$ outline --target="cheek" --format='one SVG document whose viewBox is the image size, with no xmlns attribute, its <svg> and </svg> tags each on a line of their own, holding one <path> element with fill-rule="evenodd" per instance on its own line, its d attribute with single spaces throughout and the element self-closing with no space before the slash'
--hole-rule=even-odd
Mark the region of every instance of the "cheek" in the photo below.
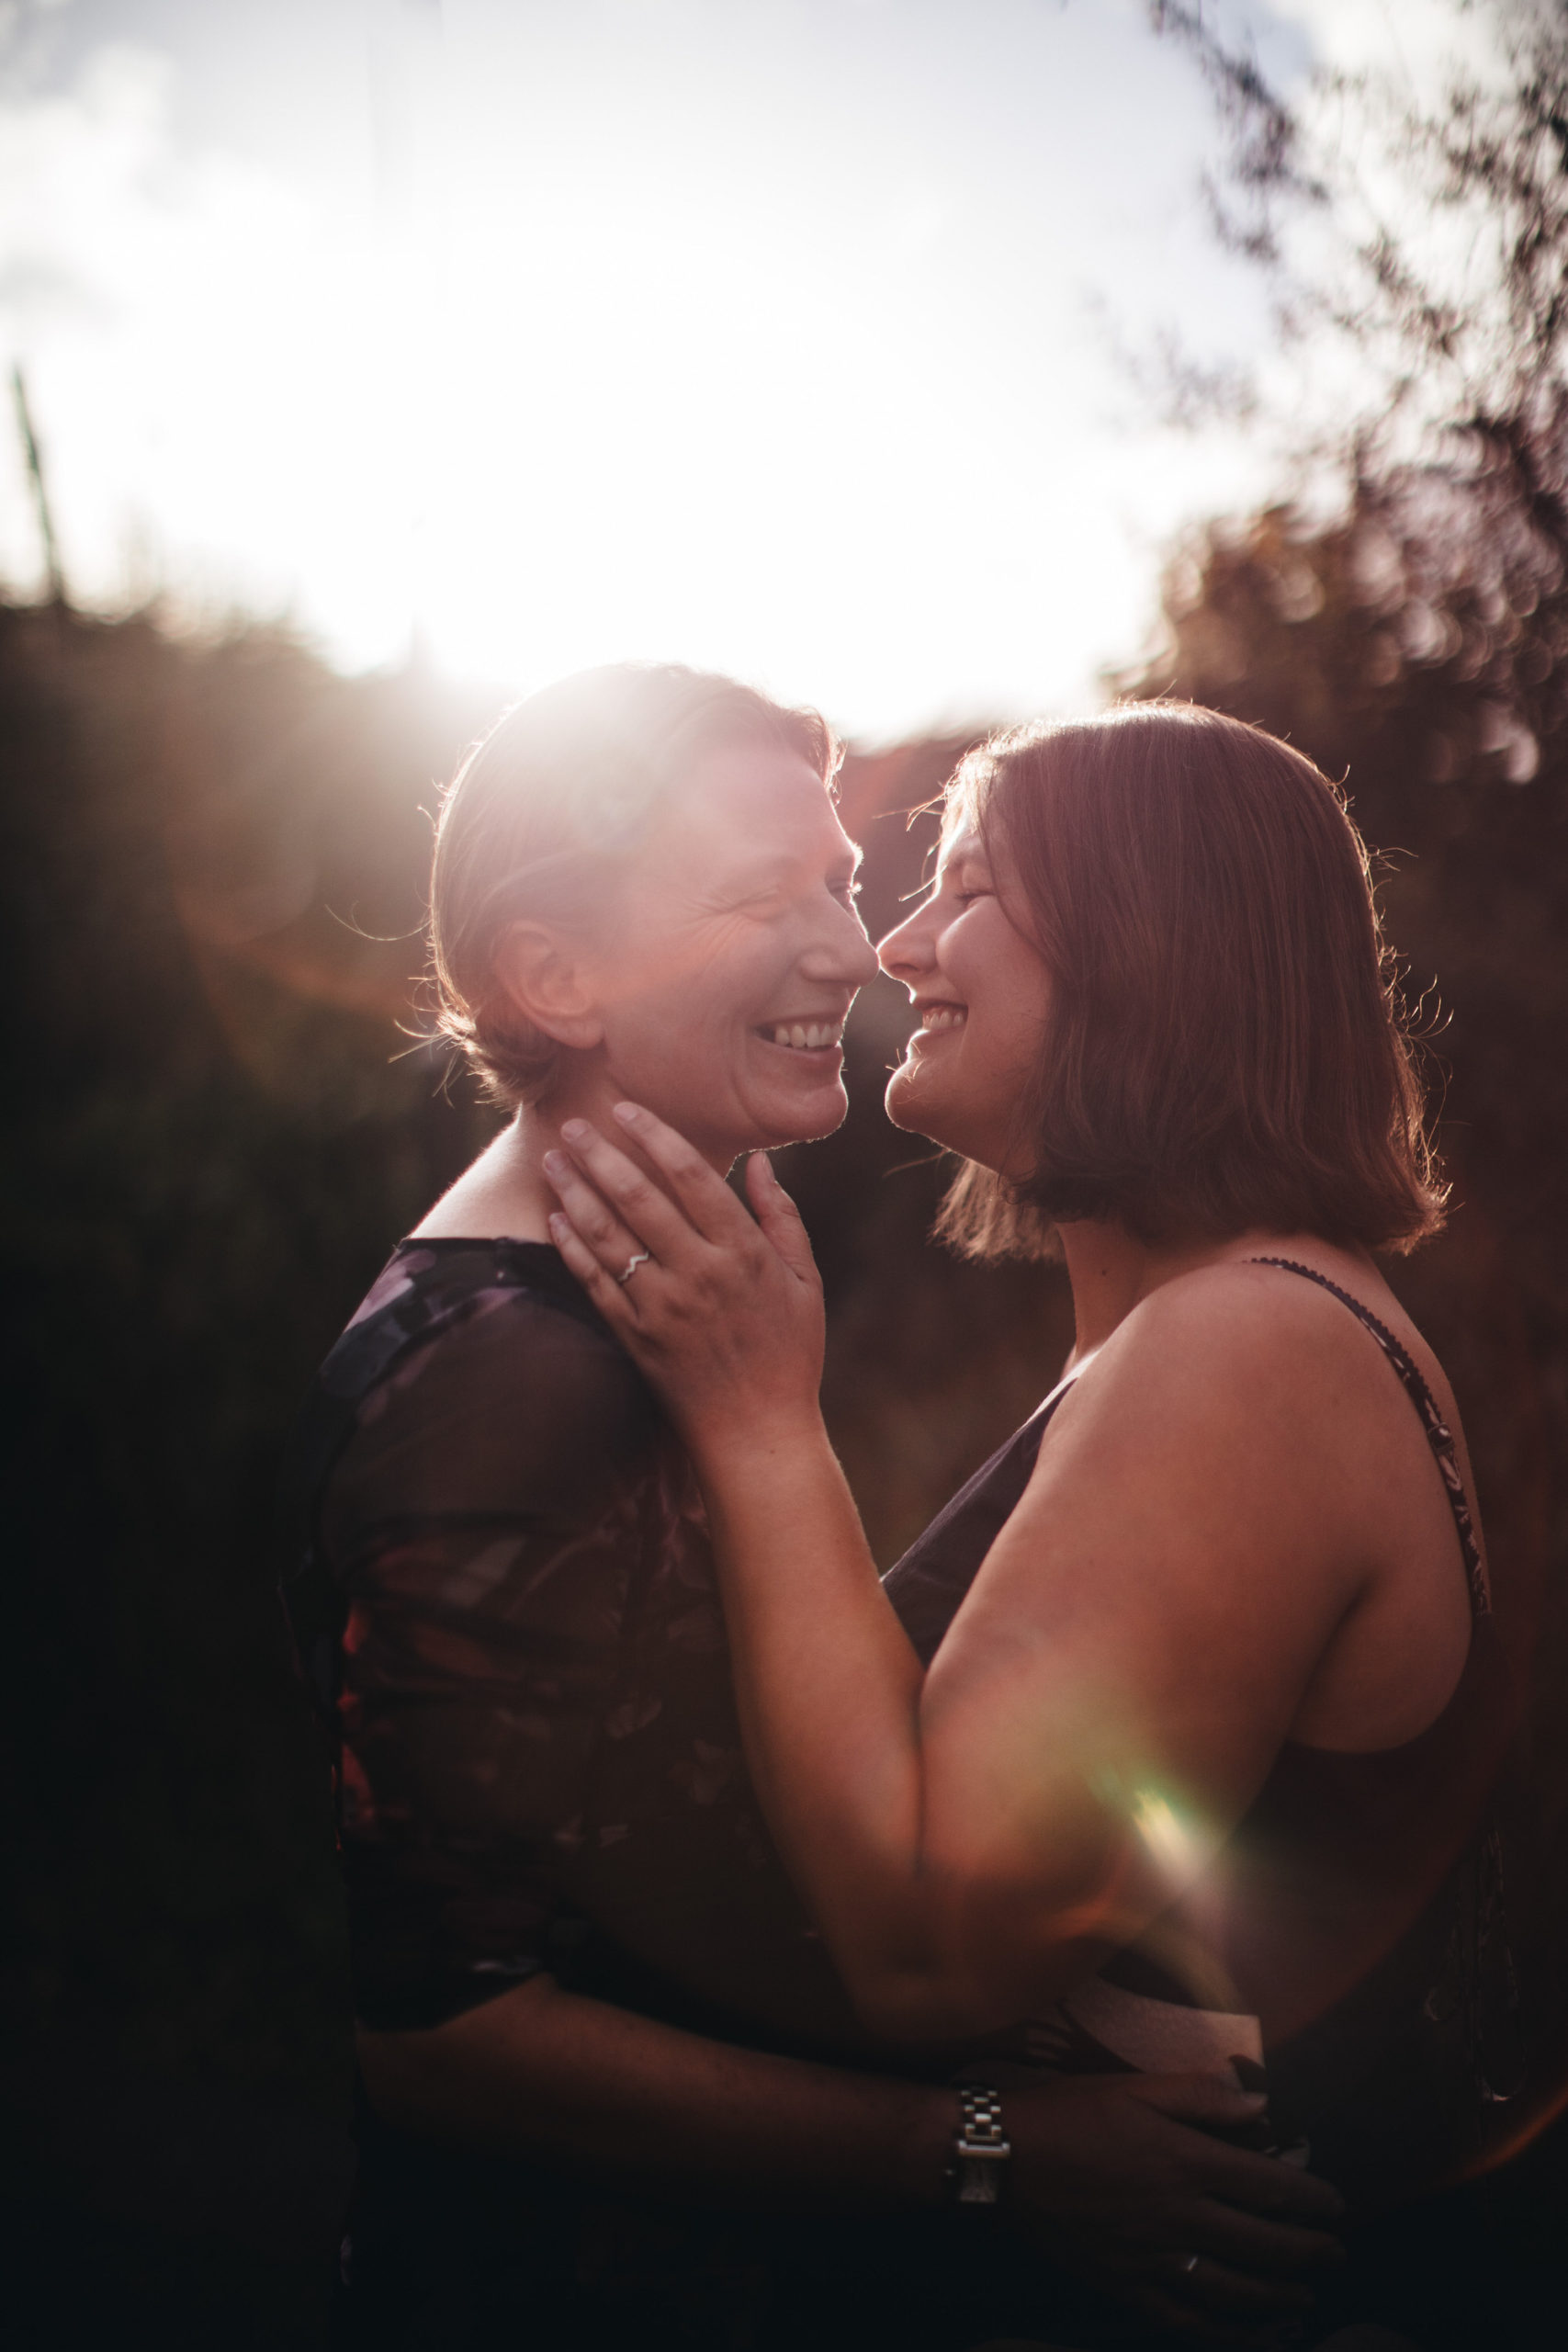
<svg viewBox="0 0 1568 2352">
<path fill-rule="evenodd" d="M 622 1019 L 628 1023 L 673 1035 L 677 1028 L 699 1027 L 711 1035 L 739 997 L 732 943 L 697 936 L 689 932 L 672 930 L 629 940 L 620 959 L 615 985 Z"/>
<path fill-rule="evenodd" d="M 668 956 L 659 976 L 645 975 L 645 986 L 627 996 L 617 1024 L 620 1050 L 627 1063 L 648 1073 L 648 1083 L 668 1091 L 669 1099 L 695 1108 L 734 1080 L 746 1054 L 750 1016 L 744 973 L 737 969 L 738 957 L 694 953 L 689 941 L 683 955 Z"/>
</svg>

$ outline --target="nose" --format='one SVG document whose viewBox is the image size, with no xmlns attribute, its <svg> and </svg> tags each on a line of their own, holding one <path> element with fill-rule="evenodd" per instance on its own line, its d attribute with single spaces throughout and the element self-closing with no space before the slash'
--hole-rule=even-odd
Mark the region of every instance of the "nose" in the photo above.
<svg viewBox="0 0 1568 2352">
<path fill-rule="evenodd" d="M 857 911 L 836 899 L 825 915 L 818 936 L 804 959 L 813 977 L 857 990 L 869 983 L 878 973 L 877 956 Z"/>
<path fill-rule="evenodd" d="M 921 905 L 879 942 L 874 954 L 881 969 L 912 990 L 919 975 L 930 969 L 932 960 L 928 906 Z"/>
</svg>

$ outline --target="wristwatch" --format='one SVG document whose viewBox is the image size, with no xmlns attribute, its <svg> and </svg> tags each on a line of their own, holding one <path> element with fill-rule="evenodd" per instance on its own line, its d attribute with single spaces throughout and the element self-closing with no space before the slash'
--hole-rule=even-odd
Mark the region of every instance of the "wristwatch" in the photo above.
<svg viewBox="0 0 1568 2352">
<path fill-rule="evenodd" d="M 1012 2152 L 1003 2129 L 1001 2101 L 997 2092 L 983 2084 L 960 2086 L 961 2120 L 954 2143 L 954 2161 L 949 2171 L 954 2202 L 971 2205 L 995 2205 L 999 2199 L 1004 2173 Z"/>
</svg>

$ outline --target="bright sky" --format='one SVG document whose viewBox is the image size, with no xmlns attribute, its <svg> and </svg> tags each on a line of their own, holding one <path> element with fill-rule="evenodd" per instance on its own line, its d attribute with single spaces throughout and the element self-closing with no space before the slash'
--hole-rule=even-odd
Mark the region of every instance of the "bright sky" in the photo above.
<svg viewBox="0 0 1568 2352">
<path fill-rule="evenodd" d="M 1262 495 L 1269 460 L 1230 430 L 1194 439 L 1155 429 L 1112 350 L 1176 327 L 1201 354 L 1249 353 L 1267 334 L 1262 289 L 1213 247 L 1197 182 L 1216 144 L 1207 96 L 1181 54 L 1151 36 L 1140 0 L 0 0 L 0 360 L 25 366 L 73 593 L 108 609 L 161 583 L 191 608 L 286 612 L 346 667 L 400 662 L 416 633 L 440 667 L 521 691 L 583 663 L 626 655 L 688 659 L 818 703 L 863 739 L 1084 703 L 1102 662 L 1135 655 L 1150 630 L 1160 549 L 1184 520 Z M 1276 78 L 1297 86 L 1314 64 L 1399 53 L 1445 15 L 1440 0 L 1234 0 Z M 29 590 L 40 558 L 16 435 L 0 432 L 0 585 Z"/>
</svg>

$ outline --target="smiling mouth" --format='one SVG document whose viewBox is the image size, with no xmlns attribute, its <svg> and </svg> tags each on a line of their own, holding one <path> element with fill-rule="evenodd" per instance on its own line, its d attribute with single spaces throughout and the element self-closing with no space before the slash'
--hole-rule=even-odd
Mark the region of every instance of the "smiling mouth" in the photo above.
<svg viewBox="0 0 1568 2352">
<path fill-rule="evenodd" d="M 837 1022 L 773 1023 L 761 1024 L 755 1034 L 770 1044 L 796 1052 L 817 1052 L 838 1049 L 841 1044 L 844 1023 L 841 1019 Z"/>
<path fill-rule="evenodd" d="M 967 1019 L 967 1007 L 957 1003 L 929 1004 L 921 1010 L 919 1028 L 916 1035 L 928 1035 L 962 1027 Z"/>
</svg>

